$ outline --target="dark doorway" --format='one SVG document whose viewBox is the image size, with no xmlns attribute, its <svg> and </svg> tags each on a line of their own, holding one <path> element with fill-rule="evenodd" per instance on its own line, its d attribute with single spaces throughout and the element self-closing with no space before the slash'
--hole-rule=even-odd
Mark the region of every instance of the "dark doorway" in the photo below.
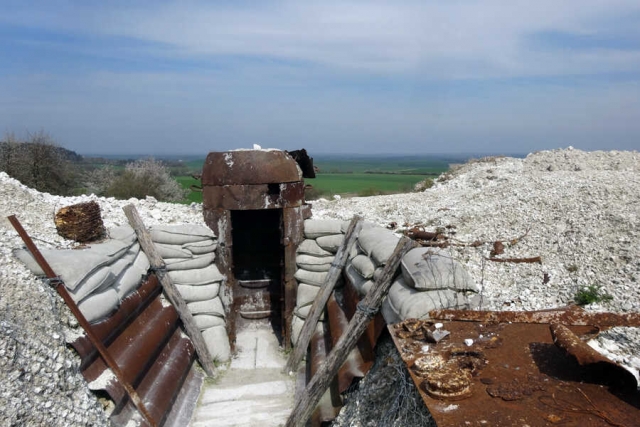
<svg viewBox="0 0 640 427">
<path fill-rule="evenodd" d="M 231 210 L 231 223 L 233 270 L 235 281 L 233 293 L 234 297 L 234 311 L 236 315 L 236 328 L 240 329 L 252 322 L 267 322 L 271 324 L 280 341 L 282 333 L 282 273 L 284 262 L 284 251 L 282 243 L 282 209 L 266 209 L 264 210 Z"/>
</svg>

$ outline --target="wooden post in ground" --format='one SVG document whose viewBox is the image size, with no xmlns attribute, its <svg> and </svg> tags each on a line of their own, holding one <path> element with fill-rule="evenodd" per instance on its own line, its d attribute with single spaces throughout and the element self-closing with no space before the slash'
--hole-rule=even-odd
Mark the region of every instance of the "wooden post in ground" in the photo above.
<svg viewBox="0 0 640 427">
<path fill-rule="evenodd" d="M 301 427 L 305 425 L 325 391 L 352 349 L 356 345 L 359 338 L 366 329 L 369 322 L 379 309 L 383 299 L 391 285 L 393 277 L 404 254 L 416 244 L 407 237 L 403 237 L 398 243 L 393 253 L 389 259 L 381 275 L 367 295 L 360 303 L 344 334 L 339 340 L 309 383 L 295 406 L 284 427 Z"/>
<path fill-rule="evenodd" d="M 156 249 L 151 237 L 138 213 L 134 205 L 127 205 L 123 209 L 128 220 L 135 231 L 142 249 L 149 259 L 150 264 L 163 288 L 165 295 L 173 305 L 178 313 L 187 333 L 192 341 L 201 364 L 206 373 L 212 377 L 215 373 L 215 369 L 211 355 L 207 348 L 203 337 L 199 329 L 196 325 L 192 315 L 188 308 L 186 303 L 166 272 L 164 261 Z"/>
<path fill-rule="evenodd" d="M 284 373 L 292 374 L 297 371 L 298 365 L 306 353 L 310 341 L 323 310 L 337 281 L 346 262 L 351 249 L 362 227 L 362 217 L 354 216 L 350 223 L 341 246 L 338 250 L 332 263 L 330 269 L 320 290 L 316 296 L 303 326 L 296 344 L 283 370 Z"/>
</svg>

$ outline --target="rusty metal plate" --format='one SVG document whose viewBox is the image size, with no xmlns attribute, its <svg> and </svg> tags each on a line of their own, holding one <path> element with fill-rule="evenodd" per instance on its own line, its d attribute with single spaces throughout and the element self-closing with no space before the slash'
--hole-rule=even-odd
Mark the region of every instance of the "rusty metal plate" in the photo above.
<svg viewBox="0 0 640 427">
<path fill-rule="evenodd" d="M 302 181 L 302 174 L 295 160 L 284 151 L 274 150 L 241 150 L 225 152 L 209 152 L 203 167 L 202 180 L 202 186 L 214 186 L 281 183 Z"/>
<path fill-rule="evenodd" d="M 412 332 L 403 326 L 389 325 L 388 329 L 422 398 L 439 427 L 478 426 L 636 426 L 640 417 L 640 395 L 637 390 L 616 388 L 615 382 L 600 377 L 599 382 L 587 382 L 584 369 L 562 349 L 554 345 L 548 324 L 487 324 L 476 322 L 443 322 L 443 329 L 449 331 L 450 335 L 437 343 L 427 342 L 427 337 L 420 328 L 425 326 L 434 331 L 433 322 L 421 321 L 413 326 L 417 332 Z M 591 327 L 575 326 L 570 329 L 579 335 L 594 332 Z"/>
<path fill-rule="evenodd" d="M 203 189 L 203 204 L 205 210 L 217 209 L 240 210 L 251 210 L 285 208 L 300 206 L 304 201 L 304 183 L 300 181 L 295 182 L 275 184 L 237 185 L 215 186 L 205 186 Z"/>
<path fill-rule="evenodd" d="M 429 313 L 430 318 L 434 319 L 464 321 L 495 322 L 530 323 L 536 323 L 549 324 L 554 323 L 566 325 L 590 325 L 605 328 L 616 326 L 640 327 L 640 313 L 619 313 L 597 312 L 588 312 L 577 306 L 571 306 L 547 310 L 531 311 L 483 311 L 461 310 L 434 310 Z"/>
</svg>

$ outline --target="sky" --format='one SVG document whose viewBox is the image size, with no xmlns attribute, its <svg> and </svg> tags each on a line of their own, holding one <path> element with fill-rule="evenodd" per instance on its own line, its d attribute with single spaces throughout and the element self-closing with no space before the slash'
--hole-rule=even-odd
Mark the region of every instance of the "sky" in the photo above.
<svg viewBox="0 0 640 427">
<path fill-rule="evenodd" d="M 291 150 L 305 148 L 311 153 L 409 154 L 456 153 L 523 153 L 571 146 L 585 150 L 640 150 L 640 0 L 362 1 L 339 0 L 307 1 L 61 1 L 0 0 L 0 132 L 24 138 L 43 130 L 60 145 L 82 154 L 198 154 L 259 146 Z"/>
</svg>

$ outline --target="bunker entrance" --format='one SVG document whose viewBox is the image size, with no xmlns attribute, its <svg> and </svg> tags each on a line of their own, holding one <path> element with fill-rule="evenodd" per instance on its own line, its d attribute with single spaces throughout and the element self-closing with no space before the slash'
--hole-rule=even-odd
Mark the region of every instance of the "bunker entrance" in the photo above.
<svg viewBox="0 0 640 427">
<path fill-rule="evenodd" d="M 263 210 L 231 210 L 231 226 L 233 269 L 233 275 L 236 280 L 234 292 L 234 310 L 236 314 L 236 327 L 240 329 L 252 323 L 261 323 L 270 324 L 281 342 L 282 337 L 283 313 L 283 300 L 282 277 L 284 261 L 284 255 L 282 233 L 282 209 L 265 209 Z"/>
</svg>

